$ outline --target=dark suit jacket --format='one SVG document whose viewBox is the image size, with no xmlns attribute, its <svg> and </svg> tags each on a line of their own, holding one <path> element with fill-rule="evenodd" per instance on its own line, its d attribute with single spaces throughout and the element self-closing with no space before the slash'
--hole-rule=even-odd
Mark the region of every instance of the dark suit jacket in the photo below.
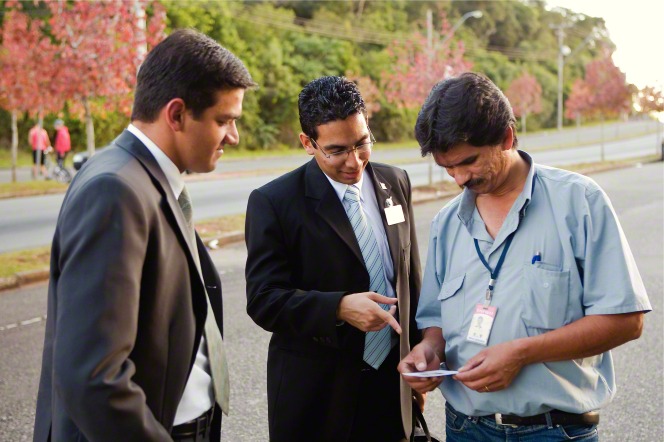
<svg viewBox="0 0 664 442">
<path fill-rule="evenodd" d="M 363 360 L 365 333 L 347 324 L 337 326 L 336 310 L 343 295 L 369 290 L 369 276 L 353 230 L 339 198 L 314 159 L 303 166 L 252 192 L 249 198 L 245 231 L 248 254 L 246 269 L 248 313 L 258 325 L 273 333 L 268 353 L 268 406 L 270 437 L 273 441 L 348 440 L 356 410 L 357 394 Z M 379 208 L 383 209 L 385 200 L 391 196 L 395 205 L 402 204 L 406 222 L 388 226 L 381 210 L 395 272 L 400 324 L 404 330 L 400 345 L 401 357 L 420 339 L 414 319 L 421 281 L 421 271 L 411 203 L 411 185 L 405 170 L 372 162 L 366 168 L 373 181 Z M 404 427 L 410 428 L 411 391 L 402 380 L 402 410 Z M 388 190 L 380 189 L 383 182 Z"/>
<path fill-rule="evenodd" d="M 206 315 L 205 284 L 221 331 L 223 316 L 219 276 L 199 237 L 194 245 L 183 232 L 186 225 L 179 206 L 159 165 L 145 146 L 131 132 L 125 131 L 108 147 L 90 160 L 71 183 L 62 205 L 52 246 L 46 330 L 35 423 L 34 440 L 75 441 L 161 441 L 170 439 L 169 433 L 200 342 Z M 192 253 L 199 253 L 203 275 L 201 280 Z M 220 418 L 218 427 L 213 439 L 220 439 Z"/>
</svg>

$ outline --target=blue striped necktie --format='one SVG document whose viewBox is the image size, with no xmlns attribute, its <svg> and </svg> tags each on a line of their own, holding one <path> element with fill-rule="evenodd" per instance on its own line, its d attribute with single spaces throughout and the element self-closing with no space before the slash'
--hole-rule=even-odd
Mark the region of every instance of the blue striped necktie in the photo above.
<svg viewBox="0 0 664 442">
<path fill-rule="evenodd" d="M 354 186 L 348 186 L 343 200 L 343 204 L 356 237 L 370 278 L 370 290 L 382 295 L 386 295 L 386 280 L 382 258 L 377 241 L 360 203 L 359 189 Z M 391 348 L 391 328 L 388 324 L 381 330 L 374 332 L 367 332 L 365 338 L 364 361 L 377 370 L 389 353 Z M 389 306 L 385 304 L 378 304 L 385 310 L 389 310 Z"/>
</svg>

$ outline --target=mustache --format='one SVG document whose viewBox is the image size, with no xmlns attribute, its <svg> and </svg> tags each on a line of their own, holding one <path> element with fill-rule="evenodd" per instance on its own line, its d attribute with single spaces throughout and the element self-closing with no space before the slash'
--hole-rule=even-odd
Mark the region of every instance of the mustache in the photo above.
<svg viewBox="0 0 664 442">
<path fill-rule="evenodd" d="M 468 188 L 472 190 L 473 187 L 477 187 L 479 185 L 483 184 L 485 180 L 481 178 L 476 178 L 478 179 L 471 179 L 460 185 L 459 186 L 461 189 Z"/>
</svg>

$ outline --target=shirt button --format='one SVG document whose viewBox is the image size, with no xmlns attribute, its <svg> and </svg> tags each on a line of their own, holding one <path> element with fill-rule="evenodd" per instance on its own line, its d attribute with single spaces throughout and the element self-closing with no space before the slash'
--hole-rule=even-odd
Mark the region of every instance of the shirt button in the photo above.
<svg viewBox="0 0 664 442">
<path fill-rule="evenodd" d="M 549 288 L 550 284 L 548 282 L 544 282 L 543 285 L 544 288 Z"/>
</svg>

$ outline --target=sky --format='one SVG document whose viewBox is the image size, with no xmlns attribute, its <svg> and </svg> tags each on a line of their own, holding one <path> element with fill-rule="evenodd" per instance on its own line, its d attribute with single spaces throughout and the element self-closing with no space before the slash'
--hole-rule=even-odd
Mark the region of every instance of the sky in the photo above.
<svg viewBox="0 0 664 442">
<path fill-rule="evenodd" d="M 645 85 L 664 88 L 664 0 L 547 0 L 547 5 L 564 7 L 591 16 L 604 18 L 611 39 L 617 47 L 613 57 L 614 62 L 626 75 L 627 81 L 642 89 Z"/>
</svg>

